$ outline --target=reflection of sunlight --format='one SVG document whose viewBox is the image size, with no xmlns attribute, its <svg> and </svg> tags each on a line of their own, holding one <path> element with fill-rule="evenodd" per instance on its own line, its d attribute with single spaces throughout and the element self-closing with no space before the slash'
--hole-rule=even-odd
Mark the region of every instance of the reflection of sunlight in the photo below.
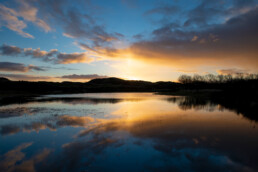
<svg viewBox="0 0 258 172">
<path fill-rule="evenodd" d="M 232 125 L 232 126 L 244 125 L 249 125 L 249 122 L 247 121 L 238 120 L 240 116 L 236 116 L 233 112 L 222 112 L 218 110 L 211 112 L 204 111 L 200 110 L 198 111 L 194 110 L 184 111 L 179 108 L 176 104 L 169 103 L 162 100 L 147 100 L 142 102 L 124 102 L 120 104 L 120 108 L 112 112 L 111 115 L 114 119 L 104 120 L 99 120 L 103 125 L 110 123 L 115 124 L 123 128 L 126 126 L 132 129 L 136 124 L 136 126 L 140 123 L 149 125 L 148 128 L 151 128 L 151 125 L 155 125 L 159 123 L 161 125 L 173 127 L 180 125 L 184 127 L 193 127 L 194 129 L 199 128 L 199 126 L 213 127 L 217 127 L 221 126 L 222 127 L 227 123 L 229 123 L 225 126 Z"/>
</svg>

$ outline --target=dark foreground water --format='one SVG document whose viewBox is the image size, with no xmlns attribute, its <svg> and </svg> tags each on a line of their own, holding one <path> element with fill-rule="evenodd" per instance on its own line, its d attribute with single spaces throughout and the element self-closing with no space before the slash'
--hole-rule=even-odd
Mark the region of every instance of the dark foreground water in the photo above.
<svg viewBox="0 0 258 172">
<path fill-rule="evenodd" d="M 237 114 L 234 109 L 227 109 L 219 104 L 210 102 L 200 103 L 186 97 L 179 97 L 156 95 L 149 93 L 107 93 L 103 94 L 64 95 L 41 97 L 34 101 L 21 104 L 11 104 L 0 107 L 0 171 L 83 171 L 87 172 L 96 171 L 224 171 L 258 171 L 258 123 L 242 114 Z"/>
</svg>

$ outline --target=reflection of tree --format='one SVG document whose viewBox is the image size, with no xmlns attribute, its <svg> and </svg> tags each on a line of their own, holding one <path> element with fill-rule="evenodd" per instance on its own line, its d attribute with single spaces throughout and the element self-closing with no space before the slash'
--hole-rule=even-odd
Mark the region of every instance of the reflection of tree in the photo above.
<svg viewBox="0 0 258 172">
<path fill-rule="evenodd" d="M 204 110 L 209 111 L 211 112 L 215 110 L 217 106 L 218 105 L 214 103 L 207 99 L 195 97 L 186 96 L 188 97 L 177 97 L 166 99 L 170 102 L 177 103 L 180 109 L 185 110 L 195 109 L 196 110 Z M 223 108 L 221 109 L 220 107 L 220 110 L 223 110 Z"/>
<path fill-rule="evenodd" d="M 177 103 L 180 109 L 184 110 L 188 110 L 192 109 L 199 110 L 213 111 L 216 109 L 222 110 L 226 109 L 234 111 L 238 114 L 241 114 L 251 120 L 258 121 L 258 115 L 257 117 L 258 111 L 257 106 L 257 102 L 252 100 L 241 97 L 225 96 L 224 96 L 220 94 L 219 95 L 205 96 L 207 97 L 201 96 L 195 96 L 177 97 L 166 99 L 169 101 L 175 103 Z"/>
</svg>

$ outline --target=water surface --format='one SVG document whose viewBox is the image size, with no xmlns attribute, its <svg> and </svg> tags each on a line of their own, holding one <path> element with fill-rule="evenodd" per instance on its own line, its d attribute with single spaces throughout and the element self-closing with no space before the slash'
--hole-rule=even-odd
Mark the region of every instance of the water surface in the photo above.
<svg viewBox="0 0 258 172">
<path fill-rule="evenodd" d="M 25 103 L 0 106 L 0 171 L 258 171 L 258 129 L 257 121 L 251 119 L 233 109 L 228 109 L 217 103 L 208 102 L 202 103 L 186 97 L 159 95 L 151 93 L 99 93 L 92 94 L 51 95 L 37 98 L 33 101 Z"/>
</svg>

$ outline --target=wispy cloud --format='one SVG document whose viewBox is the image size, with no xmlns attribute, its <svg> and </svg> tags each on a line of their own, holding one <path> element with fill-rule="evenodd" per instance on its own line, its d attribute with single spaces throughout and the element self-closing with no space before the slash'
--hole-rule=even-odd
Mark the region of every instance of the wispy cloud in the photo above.
<svg viewBox="0 0 258 172">
<path fill-rule="evenodd" d="M 81 63 L 89 63 L 95 60 L 91 57 L 86 54 L 88 53 L 80 53 L 76 52 L 72 53 L 64 53 L 60 52 L 56 49 L 53 49 L 49 51 L 40 50 L 40 48 L 36 49 L 28 48 L 22 48 L 15 46 L 4 44 L 1 46 L 0 47 L 0 55 L 7 56 L 22 56 L 36 58 L 46 62 L 51 62 L 59 64 Z"/>
<path fill-rule="evenodd" d="M 51 27 L 43 20 L 37 17 L 38 10 L 37 8 L 30 5 L 28 1 L 22 0 L 19 1 L 17 1 L 19 5 L 20 6 L 16 9 L 10 8 L 4 5 L 0 4 L 0 19 L 1 23 L 0 27 L 4 26 L 11 30 L 16 32 L 20 35 L 27 38 L 34 38 L 34 36 L 24 31 L 25 28 L 27 28 L 27 23 L 29 22 L 33 23 L 47 32 L 51 30 Z"/>
<path fill-rule="evenodd" d="M 68 79 L 77 80 L 77 79 L 80 80 L 87 80 L 99 78 L 108 78 L 108 76 L 95 74 L 81 75 L 74 74 L 70 75 L 65 75 L 60 78 Z"/>
<path fill-rule="evenodd" d="M 217 70 L 217 73 L 223 75 L 230 75 L 243 74 L 247 74 L 248 72 L 248 70 L 244 69 L 232 68 L 230 69 L 221 69 Z"/>
<path fill-rule="evenodd" d="M 84 74 L 78 75 L 80 74 L 74 74 L 59 76 L 52 76 L 34 75 L 19 74 L 7 73 L 0 73 L 0 77 L 4 77 L 9 79 L 12 80 L 17 81 L 21 80 L 26 81 L 68 81 L 66 80 L 75 81 L 88 81 L 94 79 L 103 78 L 107 78 L 110 77 L 105 75 L 91 74 Z M 9 72 L 11 71 L 6 71 Z"/>
<path fill-rule="evenodd" d="M 19 81 L 19 80 L 28 81 L 52 81 L 56 78 L 49 76 L 45 76 L 33 75 L 17 74 L 0 74 L 0 77 L 4 77 L 9 79 Z"/>
<path fill-rule="evenodd" d="M 15 72 L 24 72 L 33 71 L 31 70 L 36 71 L 45 71 L 45 69 L 44 68 L 32 65 L 25 66 L 24 64 L 20 63 L 4 62 L 0 62 L 0 71 Z"/>
</svg>

